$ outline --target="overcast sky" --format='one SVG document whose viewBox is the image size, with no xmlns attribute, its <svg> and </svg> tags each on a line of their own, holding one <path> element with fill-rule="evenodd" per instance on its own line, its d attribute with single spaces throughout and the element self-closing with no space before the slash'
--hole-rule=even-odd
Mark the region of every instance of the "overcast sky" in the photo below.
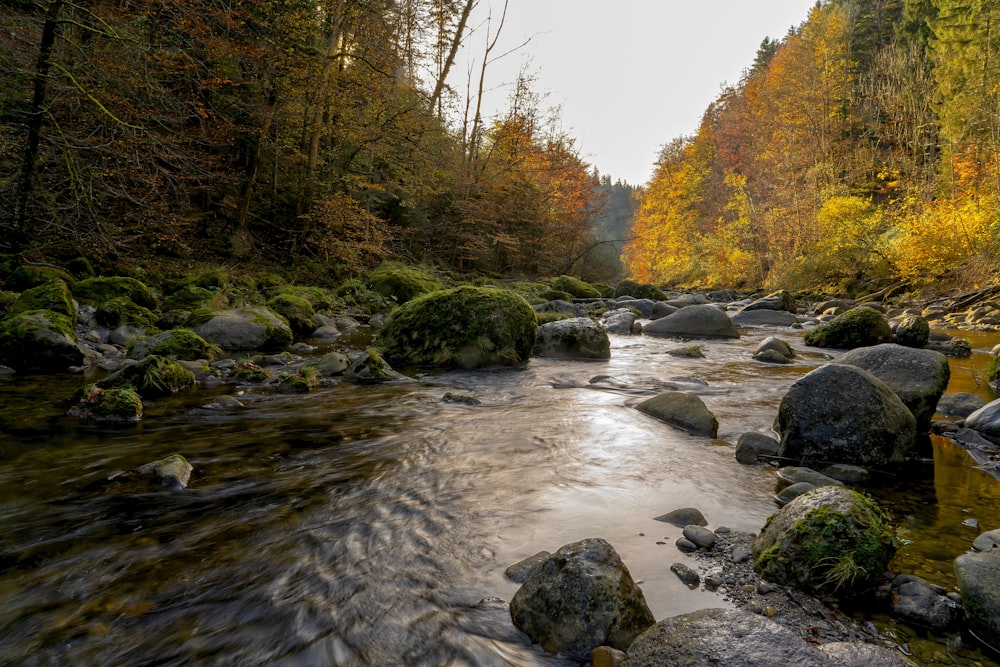
<svg viewBox="0 0 1000 667">
<path fill-rule="evenodd" d="M 525 61 L 536 77 L 535 92 L 546 93 L 545 106 L 560 106 L 564 130 L 576 139 L 582 158 L 613 178 L 641 186 L 649 180 L 659 148 L 677 136 L 694 134 L 705 109 L 718 95 L 723 84 L 737 82 L 765 37 L 779 38 L 804 21 L 816 0 L 617 0 L 509 0 L 508 17 L 495 53 L 508 51 L 530 38 L 529 44 L 490 67 L 487 78 L 495 90 L 487 100 L 488 113 L 495 114 L 505 109 L 510 89 L 499 84 L 512 82 Z M 481 0 L 470 24 L 478 30 L 466 41 L 465 61 L 457 64 L 448 82 L 455 88 L 463 87 L 469 57 L 480 58 L 485 36 L 484 22 L 490 3 L 497 18 L 504 0 Z"/>
</svg>

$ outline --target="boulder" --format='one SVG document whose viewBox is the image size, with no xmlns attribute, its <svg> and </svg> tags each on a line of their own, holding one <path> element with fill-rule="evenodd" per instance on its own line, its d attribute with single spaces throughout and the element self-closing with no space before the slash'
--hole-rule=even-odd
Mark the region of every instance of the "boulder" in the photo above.
<svg viewBox="0 0 1000 667">
<path fill-rule="evenodd" d="M 916 423 L 914 417 L 895 393 L 875 376 L 857 367 L 840 364 L 828 364 L 809 373 L 793 384 L 781 401 L 774 428 L 781 437 L 780 455 L 807 465 L 811 463 L 846 463 L 867 467 L 902 462 L 913 449 L 916 438 Z"/>
<path fill-rule="evenodd" d="M 779 469 L 776 473 L 777 477 L 785 484 L 792 485 L 804 482 L 809 483 L 816 487 L 831 485 L 843 486 L 843 482 L 806 467 L 787 466 Z"/>
<path fill-rule="evenodd" d="M 351 353 L 349 357 L 350 364 L 344 373 L 344 378 L 349 382 L 360 385 L 371 385 L 405 378 L 401 374 L 393 370 L 376 348 L 369 348 L 363 351 Z"/>
<path fill-rule="evenodd" d="M 798 667 L 830 666 L 829 658 L 791 630 L 763 616 L 739 609 L 703 609 L 662 620 L 636 638 L 628 650 L 624 667 L 688 667 L 694 665 L 724 665 L 728 667 L 756 667 L 762 665 L 794 665 Z"/>
<path fill-rule="evenodd" d="M 610 359 L 610 343 L 606 330 L 589 318 L 572 318 L 547 323 L 538 327 L 536 342 L 533 355 L 541 357 L 555 357 L 569 359 Z"/>
<path fill-rule="evenodd" d="M 613 547 L 603 539 L 591 538 L 564 546 L 549 557 L 530 574 L 511 600 L 510 611 L 514 625 L 550 654 L 561 653 L 570 659 L 586 661 L 594 648 L 605 645 L 622 650 L 627 649 L 636 637 L 656 622 L 641 592 Z"/>
<path fill-rule="evenodd" d="M 551 284 L 552 289 L 568 293 L 575 298 L 601 298 L 602 294 L 596 287 L 584 281 L 574 277 L 564 275 L 555 279 Z"/>
<path fill-rule="evenodd" d="M 311 303 L 303 297 L 288 293 L 281 292 L 267 301 L 267 305 L 271 310 L 285 318 L 294 334 L 298 336 L 309 336 L 318 326 L 315 317 L 315 311 Z"/>
<path fill-rule="evenodd" d="M 387 264 L 375 270 L 368 278 L 367 285 L 373 292 L 389 298 L 400 304 L 408 302 L 419 296 L 431 293 L 443 289 L 444 285 L 438 277 L 426 271 L 417 268 L 391 264 Z"/>
<path fill-rule="evenodd" d="M 644 326 L 642 333 L 657 336 L 670 336 L 690 338 L 739 338 L 740 334 L 726 313 L 715 306 L 706 304 L 686 306 L 672 314 L 656 320 Z"/>
<path fill-rule="evenodd" d="M 966 618 L 969 628 L 976 637 L 994 651 L 1000 651 L 1000 557 L 990 553 L 966 553 L 955 559 L 954 566 Z"/>
<path fill-rule="evenodd" d="M 676 391 L 668 391 L 640 403 L 635 407 L 640 411 L 659 420 L 695 434 L 715 438 L 718 432 L 718 421 L 700 398 L 692 394 Z"/>
<path fill-rule="evenodd" d="M 215 296 L 215 293 L 205 288 L 193 284 L 189 284 L 181 287 L 172 293 L 164 300 L 163 307 L 163 311 L 192 311 L 203 307 L 207 307 Z"/>
<path fill-rule="evenodd" d="M 962 617 L 962 606 L 945 594 L 937 592 L 923 579 L 910 575 L 899 575 L 892 581 L 891 609 L 894 616 L 912 625 L 940 632 L 951 630 L 957 627 Z"/>
<path fill-rule="evenodd" d="M 834 315 L 838 315 L 856 306 L 856 301 L 849 299 L 834 298 L 819 302 L 813 307 L 813 311 L 817 314 L 822 314 L 832 310 Z"/>
<path fill-rule="evenodd" d="M 324 376 L 332 376 L 344 373 L 350 366 L 350 359 L 342 352 L 333 351 L 323 356 L 315 365 L 320 374 Z"/>
<path fill-rule="evenodd" d="M 669 523 L 682 528 L 689 525 L 706 526 L 707 521 L 703 514 L 696 508 L 678 508 L 655 518 L 655 520 Z"/>
<path fill-rule="evenodd" d="M 88 355 L 76 340 L 72 323 L 67 316 L 48 310 L 24 311 L 0 321 L 0 362 L 21 371 L 64 372 L 70 368 L 84 365 Z"/>
<path fill-rule="evenodd" d="M 978 536 L 974 541 L 972 547 L 975 551 L 980 552 L 993 553 L 1000 556 L 1000 530 L 990 530 Z"/>
<path fill-rule="evenodd" d="M 818 646 L 819 649 L 833 660 L 832 664 L 838 667 L 916 667 L 916 663 L 903 656 L 898 650 L 870 643 L 854 642 L 832 642 Z"/>
<path fill-rule="evenodd" d="M 973 429 L 992 442 L 1000 444 L 1000 399 L 997 399 L 976 410 L 967 417 L 965 421 L 966 427 Z"/>
<path fill-rule="evenodd" d="M 778 454 L 780 443 L 773 438 L 764 434 L 755 432 L 748 432 L 740 435 L 738 439 L 735 455 L 738 462 L 745 465 L 750 465 L 756 463 L 760 457 L 772 457 Z"/>
<path fill-rule="evenodd" d="M 568 301 L 560 299 L 555 299 L 532 307 L 536 313 L 564 313 L 574 317 L 583 317 L 587 315 L 589 311 L 586 305 L 579 303 L 572 303 Z"/>
<path fill-rule="evenodd" d="M 937 412 L 947 415 L 952 415 L 960 417 L 965 417 L 986 405 L 985 399 L 978 395 L 966 392 L 955 392 L 953 393 L 946 393 L 941 396 L 936 407 Z"/>
<path fill-rule="evenodd" d="M 623 335 L 630 335 L 636 320 L 635 314 L 629 309 L 619 309 L 604 313 L 601 318 L 601 324 L 606 332 L 610 334 Z"/>
<path fill-rule="evenodd" d="M 884 572 L 897 546 L 895 535 L 889 527 L 889 517 L 867 496 L 840 486 L 821 486 L 794 499 L 769 518 L 753 545 L 755 571 L 768 581 L 797 588 L 813 594 L 847 594 L 870 589 Z"/>
<path fill-rule="evenodd" d="M 76 278 L 66 270 L 51 266 L 37 266 L 29 264 L 21 264 L 5 279 L 5 289 L 15 292 L 22 292 L 34 287 L 42 285 L 53 280 L 60 280 L 70 285 L 76 282 Z"/>
<path fill-rule="evenodd" d="M 663 291 L 653 285 L 643 284 L 630 280 L 624 280 L 616 286 L 611 296 L 616 299 L 620 297 L 627 296 L 638 299 L 649 299 L 655 301 L 661 301 L 666 300 L 666 296 Z"/>
<path fill-rule="evenodd" d="M 508 567 L 505 571 L 505 575 L 509 580 L 520 584 L 525 582 L 530 574 L 544 563 L 552 554 L 547 551 L 541 551 Z"/>
<path fill-rule="evenodd" d="M 9 307 L 6 314 L 8 317 L 21 313 L 38 310 L 46 310 L 58 313 L 67 317 L 72 322 L 76 322 L 79 311 L 79 307 L 73 298 L 69 287 L 64 280 L 55 279 L 26 290 L 20 294 L 16 300 Z"/>
<path fill-rule="evenodd" d="M 220 311 L 208 314 L 208 320 L 193 327 L 194 331 L 209 343 L 216 345 L 227 351 L 246 351 L 257 350 L 266 352 L 279 351 L 291 344 L 293 337 L 291 329 L 286 320 L 266 307 L 247 307 Z"/>
<path fill-rule="evenodd" d="M 375 345 L 390 363 L 398 365 L 449 368 L 475 368 L 496 365 L 517 365 L 528 360 L 534 348 L 538 329 L 536 316 L 530 305 L 516 293 L 493 288 L 464 286 L 421 296 L 397 308 L 377 336 Z"/>
<path fill-rule="evenodd" d="M 186 488 L 194 467 L 180 454 L 174 454 L 143 465 L 136 468 L 136 472 L 143 475 L 149 475 L 156 478 L 162 486 L 177 490 Z"/>
<path fill-rule="evenodd" d="M 793 350 L 789 344 L 783 340 L 774 336 L 769 336 L 757 345 L 753 352 L 754 356 L 766 351 L 773 351 L 788 359 L 794 358 L 795 354 Z"/>
<path fill-rule="evenodd" d="M 144 398 L 154 398 L 169 395 L 184 389 L 194 384 L 196 379 L 193 373 L 170 357 L 152 355 L 146 357 L 138 363 L 126 366 L 99 381 L 96 386 L 105 389 L 127 387 L 132 387 Z"/>
<path fill-rule="evenodd" d="M 128 325 L 146 329 L 154 328 L 159 317 L 152 311 L 134 302 L 127 297 L 113 297 L 104 301 L 97 306 L 95 313 L 95 319 L 102 326 L 112 329 Z"/>
<path fill-rule="evenodd" d="M 126 387 L 103 389 L 95 385 L 89 385 L 81 391 L 78 403 L 70 408 L 68 415 L 84 420 L 118 423 L 138 422 L 141 418 L 143 408 L 140 396 L 132 387 Z"/>
<path fill-rule="evenodd" d="M 764 297 L 755 300 L 740 309 L 740 313 L 760 310 L 783 311 L 793 314 L 797 313 L 797 306 L 795 298 L 785 290 L 778 290 Z"/>
<path fill-rule="evenodd" d="M 120 297 L 128 298 L 136 304 L 148 309 L 155 308 L 156 304 L 152 294 L 148 287 L 139 280 L 129 277 L 114 276 L 90 278 L 77 282 L 72 287 L 73 295 L 77 300 L 97 306 L 110 299 Z"/>
<path fill-rule="evenodd" d="M 939 400 L 947 386 L 950 376 L 950 369 L 947 358 L 939 352 L 902 346 L 897 344 L 888 343 L 872 347 L 858 348 L 847 352 L 837 359 L 835 363 L 851 365 L 866 370 L 883 382 L 898 396 L 914 416 L 918 433 L 924 433 L 928 431 Z"/>
<path fill-rule="evenodd" d="M 650 299 L 618 299 L 617 303 L 619 307 L 632 308 L 639 312 L 642 317 L 648 319 L 652 317 L 653 310 L 657 302 Z"/>
<path fill-rule="evenodd" d="M 655 302 L 649 319 L 656 320 L 677 312 L 679 308 L 666 302 L 660 301 Z"/>
<path fill-rule="evenodd" d="M 826 348 L 851 349 L 888 343 L 892 340 L 891 328 L 882 313 L 868 306 L 857 306 L 839 315 L 830 321 L 822 324 L 806 332 L 804 341 L 807 345 Z"/>
<path fill-rule="evenodd" d="M 666 303 L 679 309 L 682 308 L 693 305 L 702 305 L 710 303 L 710 302 L 706 295 L 698 293 L 686 293 L 672 298 L 666 301 Z"/>
<path fill-rule="evenodd" d="M 900 345 L 913 348 L 922 348 L 927 345 L 930 335 L 930 329 L 929 324 L 926 319 L 918 315 L 909 314 L 911 315 L 905 315 L 891 325 L 895 342 Z"/>
<path fill-rule="evenodd" d="M 171 356 L 180 360 L 196 360 L 201 359 L 212 360 L 218 357 L 221 351 L 218 347 L 210 344 L 197 334 L 189 329 L 180 328 L 163 332 L 147 337 L 139 339 L 131 345 L 127 356 L 132 359 L 142 359 L 151 355 Z"/>
<path fill-rule="evenodd" d="M 731 317 L 732 321 L 735 325 L 745 327 L 791 326 L 797 322 L 798 318 L 795 314 L 780 310 L 753 310 L 755 311 L 738 312 Z"/>
</svg>

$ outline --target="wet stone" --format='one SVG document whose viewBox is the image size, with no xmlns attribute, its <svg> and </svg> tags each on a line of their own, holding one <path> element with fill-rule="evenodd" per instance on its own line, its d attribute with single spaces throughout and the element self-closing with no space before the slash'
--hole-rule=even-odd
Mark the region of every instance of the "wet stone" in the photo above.
<svg viewBox="0 0 1000 667">
<path fill-rule="evenodd" d="M 707 549 L 712 547 L 716 541 L 716 537 L 714 532 L 700 525 L 689 525 L 684 527 L 683 532 L 683 536 L 700 548 Z"/>
<path fill-rule="evenodd" d="M 688 566 L 682 563 L 672 563 L 669 569 L 677 576 L 680 581 L 690 588 L 695 588 L 700 584 L 701 579 L 698 573 Z"/>
<path fill-rule="evenodd" d="M 706 526 L 707 521 L 702 513 L 697 508 L 679 508 L 662 515 L 655 518 L 655 520 L 669 523 L 682 528 L 689 525 Z"/>
</svg>

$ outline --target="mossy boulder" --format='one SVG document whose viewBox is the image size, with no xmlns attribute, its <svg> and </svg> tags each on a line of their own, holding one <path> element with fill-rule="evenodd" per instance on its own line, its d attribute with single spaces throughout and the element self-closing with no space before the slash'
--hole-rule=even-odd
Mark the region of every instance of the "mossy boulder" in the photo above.
<svg viewBox="0 0 1000 667">
<path fill-rule="evenodd" d="M 102 277 L 85 279 L 72 285 L 72 293 L 77 300 L 97 306 L 112 298 L 124 297 L 145 308 L 150 309 L 155 308 L 156 304 L 151 291 L 145 284 L 135 278 L 118 276 L 112 277 Z"/>
<path fill-rule="evenodd" d="M 78 307 L 72 296 L 70 289 L 66 282 L 60 279 L 55 279 L 40 285 L 30 288 L 21 293 L 17 299 L 8 309 L 8 315 L 37 310 L 47 310 L 59 313 L 69 318 L 71 322 L 75 322 L 78 314 Z"/>
<path fill-rule="evenodd" d="M 311 366 L 303 366 L 293 373 L 285 373 L 280 377 L 278 386 L 280 391 L 294 393 L 308 393 L 319 386 L 320 375 L 317 369 Z"/>
<path fill-rule="evenodd" d="M 386 265 L 373 272 L 368 279 L 368 286 L 375 292 L 391 299 L 400 304 L 408 302 L 419 296 L 441 290 L 444 286 L 441 280 L 436 276 L 419 268 L 390 265 Z"/>
<path fill-rule="evenodd" d="M 7 278 L 4 285 L 6 290 L 17 292 L 22 292 L 31 288 L 39 286 L 54 280 L 60 280 L 70 285 L 77 281 L 69 272 L 57 267 L 22 265 L 16 268 Z"/>
<path fill-rule="evenodd" d="M 891 325 L 893 332 L 895 342 L 906 347 L 917 348 L 923 348 L 929 342 L 930 336 L 930 327 L 928 321 L 924 318 L 918 315 L 911 314 L 903 317 Z"/>
<path fill-rule="evenodd" d="M 754 570 L 769 581 L 819 595 L 831 594 L 849 596 L 871 590 L 884 572 L 897 547 L 897 539 L 890 525 L 890 517 L 868 496 L 841 486 L 824 486 L 797 497 L 769 518 L 760 534 L 753 542 Z"/>
<path fill-rule="evenodd" d="M 216 359 L 222 353 L 218 346 L 210 344 L 192 330 L 182 328 L 178 328 L 156 334 L 139 340 L 131 346 L 128 356 L 133 359 L 142 359 L 151 355 L 168 356 L 181 360 Z"/>
<path fill-rule="evenodd" d="M 66 269 L 73 277 L 79 280 L 95 277 L 97 275 L 89 259 L 81 256 L 73 259 L 66 263 Z"/>
<path fill-rule="evenodd" d="M 10 291 L 0 290 L 0 317 L 1 317 L 8 312 L 12 304 L 17 301 L 20 295 L 19 293 Z"/>
<path fill-rule="evenodd" d="M 158 316 L 149 309 L 139 305 L 126 297 L 113 297 L 101 303 L 96 309 L 95 318 L 100 325 L 113 329 L 126 325 L 150 329 L 155 328 Z"/>
<path fill-rule="evenodd" d="M 270 299 L 267 304 L 270 309 L 282 316 L 288 321 L 293 333 L 299 336 L 306 336 L 312 333 L 317 327 L 313 305 L 306 299 L 291 293 L 282 292 Z"/>
<path fill-rule="evenodd" d="M 344 374 L 344 378 L 349 382 L 361 385 L 370 385 L 400 379 L 402 375 L 394 371 L 378 350 L 374 348 L 369 348 L 363 351 L 351 354 L 349 358 L 349 365 Z"/>
<path fill-rule="evenodd" d="M 577 298 L 601 298 L 602 294 L 597 288 L 584 281 L 574 277 L 563 275 L 552 281 L 551 288 L 555 290 L 568 293 Z"/>
<path fill-rule="evenodd" d="M 7 317 L 0 322 L 0 362 L 21 371 L 58 372 L 65 371 L 70 367 L 84 365 L 86 358 L 86 353 L 76 340 L 72 322 L 64 315 L 48 310 L 35 310 Z"/>
<path fill-rule="evenodd" d="M 667 299 L 667 295 L 660 289 L 652 285 L 640 283 L 630 280 L 624 280 L 616 286 L 612 295 L 615 299 L 624 296 L 630 296 L 636 299 L 649 299 L 655 301 L 662 301 Z"/>
<path fill-rule="evenodd" d="M 592 319 L 580 317 L 549 322 L 538 327 L 537 336 L 534 352 L 535 356 L 555 357 L 571 359 L 610 359 L 610 341 L 606 331 Z"/>
<path fill-rule="evenodd" d="M 207 313 L 200 311 L 192 313 L 191 323 L 195 332 L 207 341 L 229 351 L 241 351 L 258 350 L 266 352 L 279 351 L 291 344 L 293 335 L 287 320 L 265 307 L 248 307 Z"/>
<path fill-rule="evenodd" d="M 538 297 L 546 302 L 553 301 L 571 302 L 575 298 L 571 293 L 553 289 L 549 289 L 539 294 Z"/>
<path fill-rule="evenodd" d="M 319 287 L 311 286 L 284 286 L 276 291 L 273 298 L 290 297 L 294 299 L 303 300 L 307 302 L 311 308 L 317 311 L 329 311 L 335 309 L 340 305 L 341 301 L 331 290 Z"/>
<path fill-rule="evenodd" d="M 803 341 L 808 345 L 816 347 L 842 349 L 853 349 L 891 342 L 893 338 L 892 331 L 888 322 L 882 313 L 868 306 L 857 306 L 837 316 L 832 320 L 807 331 Z"/>
<path fill-rule="evenodd" d="M 155 355 L 151 355 L 134 365 L 126 366 L 98 382 L 97 386 L 104 389 L 127 387 L 133 387 L 143 398 L 156 398 L 178 392 L 194 384 L 196 380 L 193 373 L 171 358 Z"/>
<path fill-rule="evenodd" d="M 535 344 L 537 333 L 537 320 L 531 306 L 517 294 L 499 289 L 465 286 L 424 295 L 396 309 L 376 339 L 375 344 L 390 362 L 397 365 L 450 368 L 474 368 L 495 365 L 517 365 L 529 359 Z"/>
<path fill-rule="evenodd" d="M 143 407 L 141 398 L 133 387 L 119 387 L 104 389 L 93 383 L 82 390 L 78 403 L 69 410 L 68 414 L 83 420 L 88 420 L 98 422 L 136 422 L 141 419 Z"/>
<path fill-rule="evenodd" d="M 347 308 L 357 313 L 370 314 L 386 310 L 395 306 L 395 302 L 385 296 L 374 291 L 361 281 L 352 279 L 344 282 L 334 290 L 335 296 L 342 300 Z"/>
<path fill-rule="evenodd" d="M 191 284 L 183 286 L 172 293 L 164 300 L 163 307 L 163 311 L 191 311 L 208 305 L 215 296 L 214 292 L 199 286 Z"/>
</svg>

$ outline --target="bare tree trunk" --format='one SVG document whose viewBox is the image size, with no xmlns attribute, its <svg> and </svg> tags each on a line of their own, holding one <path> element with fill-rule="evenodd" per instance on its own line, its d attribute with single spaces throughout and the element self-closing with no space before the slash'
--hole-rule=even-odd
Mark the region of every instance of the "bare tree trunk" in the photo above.
<svg viewBox="0 0 1000 667">
<path fill-rule="evenodd" d="M 433 92 L 430 101 L 430 109 L 433 110 L 440 103 L 447 77 L 452 66 L 460 46 L 467 22 L 472 10 L 477 3 L 477 0 L 467 0 L 455 31 L 451 44 L 449 52 L 444 62 Z"/>
</svg>

